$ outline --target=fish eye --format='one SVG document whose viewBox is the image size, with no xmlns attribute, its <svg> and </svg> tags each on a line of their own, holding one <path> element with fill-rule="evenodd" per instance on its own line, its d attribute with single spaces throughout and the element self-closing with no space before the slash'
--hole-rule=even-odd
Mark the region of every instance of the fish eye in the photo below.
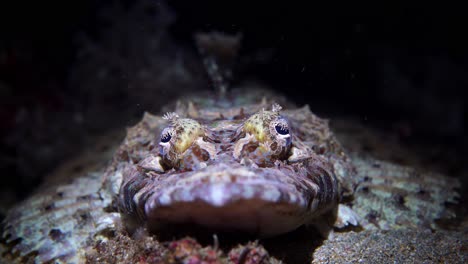
<svg viewBox="0 0 468 264">
<path fill-rule="evenodd" d="M 167 143 L 171 141 L 171 140 L 174 136 L 174 129 L 171 127 L 167 127 L 161 132 L 160 137 L 160 142 L 163 143 Z"/>
<path fill-rule="evenodd" d="M 170 126 L 166 127 L 161 133 L 160 139 L 160 143 L 167 151 L 176 153 L 181 154 L 190 147 L 195 140 L 199 137 L 203 136 L 205 133 L 201 124 L 195 120 L 187 118 L 180 118 L 174 113 L 168 113 L 163 117 L 171 122 Z"/>
<path fill-rule="evenodd" d="M 162 134 L 160 142 L 161 141 L 162 143 L 166 143 L 170 141 L 172 137 L 169 132 L 165 132 L 167 133 Z"/>
<path fill-rule="evenodd" d="M 181 168 L 186 169 L 197 168 L 198 164 L 205 161 L 216 154 L 215 147 L 210 143 L 203 140 L 206 135 L 206 130 L 198 121 L 188 118 L 180 118 L 176 113 L 168 113 L 162 117 L 170 122 L 169 126 L 162 131 L 160 135 L 159 152 L 162 164 L 167 168 L 173 168 L 177 169 Z"/>
<path fill-rule="evenodd" d="M 289 133 L 289 129 L 286 125 L 282 124 L 277 124 L 276 126 L 275 124 L 275 129 L 278 134 L 283 135 L 288 135 Z"/>
<path fill-rule="evenodd" d="M 271 110 L 267 110 L 263 109 L 249 117 L 238 130 L 237 135 L 243 135 L 243 138 L 237 138 L 237 142 L 234 146 L 233 156 L 236 158 L 242 159 L 242 157 L 247 157 L 259 166 L 264 166 L 267 164 L 273 164 L 277 160 L 284 160 L 286 159 L 292 144 L 292 138 L 290 128 L 287 119 L 280 115 L 281 106 L 274 104 Z"/>
</svg>

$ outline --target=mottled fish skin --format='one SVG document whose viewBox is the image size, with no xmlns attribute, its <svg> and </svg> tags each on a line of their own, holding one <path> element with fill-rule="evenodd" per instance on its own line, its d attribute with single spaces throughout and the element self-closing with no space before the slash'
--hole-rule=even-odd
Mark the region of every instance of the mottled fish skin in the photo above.
<svg viewBox="0 0 468 264">
<path fill-rule="evenodd" d="M 106 168 L 123 136 L 121 132 L 108 134 L 92 149 L 81 154 L 81 156 L 59 166 L 32 195 L 11 209 L 2 224 L 2 239 L 0 245 L 0 263 L 42 263 L 52 261 L 59 263 L 82 263 L 84 259 L 85 249 L 98 232 L 108 229 L 115 229 L 121 216 L 116 212 L 108 212 L 103 209 L 112 203 L 112 197 L 105 192 L 100 193 Z"/>
<path fill-rule="evenodd" d="M 326 121 L 312 114 L 308 107 L 280 110 L 279 105 L 274 105 L 275 99 L 263 96 L 253 100 L 254 104 L 239 104 L 231 100 L 201 100 L 179 101 L 175 113 L 169 116 L 178 118 L 183 125 L 171 125 L 171 121 L 157 116 L 146 115 L 140 124 L 129 130 L 129 136 L 135 135 L 136 141 L 148 142 L 145 151 L 123 144 L 119 151 L 124 154 L 121 163 L 130 155 L 133 163 L 125 168 L 119 193 L 119 204 L 122 214 L 128 218 L 136 218 L 151 229 L 158 228 L 164 224 L 193 223 L 210 228 L 225 230 L 237 230 L 262 235 L 275 235 L 293 230 L 318 218 L 325 213 L 334 213 L 344 191 L 350 192 L 341 182 L 353 183 L 354 172 L 352 165 L 329 129 Z M 166 151 L 168 159 L 183 155 L 165 149 L 167 137 L 171 134 L 173 140 L 187 144 L 175 131 L 183 132 L 184 126 L 194 135 L 200 136 L 199 141 L 192 139 L 192 145 L 183 148 L 185 156 L 176 162 L 164 162 Z M 275 138 L 278 133 L 270 126 L 270 122 L 283 122 L 288 126 L 288 140 L 282 140 L 282 136 Z M 206 157 L 202 162 L 194 153 L 204 152 Z M 269 115 L 276 115 L 271 121 Z M 261 125 L 260 129 L 253 124 Z"/>
<path fill-rule="evenodd" d="M 191 118 L 209 129 L 206 141 L 215 145 L 217 160 L 204 160 L 204 166 L 190 159 L 184 159 L 186 171 L 177 171 L 178 163 L 159 163 L 161 133 L 171 123 L 162 116 L 145 114 L 142 121 L 127 130 L 127 136 L 114 153 L 112 148 L 105 152 L 94 151 L 92 159 L 94 166 L 88 167 L 90 160 L 84 161 L 85 169 L 80 172 L 71 173 L 72 169 L 64 169 L 58 172 L 60 180 L 53 180 L 10 211 L 3 223 L 3 238 L 0 247 L 2 262 L 32 262 L 83 263 L 88 250 L 99 241 L 107 239 L 106 234 L 123 231 L 131 222 L 153 228 L 164 222 L 179 221 L 188 215 L 197 218 L 199 224 L 221 228 L 232 228 L 263 235 L 272 235 L 289 231 L 300 225 L 315 221 L 326 214 L 339 212 L 354 215 L 339 203 L 345 203 L 359 214 L 364 229 L 381 229 L 423 226 L 431 223 L 445 211 L 444 202 L 454 200 L 455 192 L 441 192 L 458 187 L 459 183 L 437 175 L 422 173 L 418 174 L 412 169 L 361 156 L 357 153 L 346 154 L 329 127 L 327 120 L 319 118 L 310 111 L 308 106 L 297 108 L 282 97 L 275 95 L 268 91 L 251 89 L 245 90 L 231 90 L 224 101 L 210 95 L 182 99 L 163 110 L 174 112 L 181 118 Z M 291 152 L 267 157 L 275 161 L 257 164 L 249 151 L 243 154 L 247 159 L 232 158 L 233 148 L 222 149 L 221 142 L 225 141 L 232 145 L 248 135 L 239 129 L 249 117 L 266 109 L 270 111 L 274 103 L 279 103 L 284 108 L 279 114 L 287 120 L 292 138 Z M 407 188 L 407 200 L 413 203 L 409 206 L 388 206 L 393 192 Z M 221 219 L 237 216 L 242 221 L 224 223 L 203 217 L 204 213 L 210 216 L 219 215 Z M 411 195 L 419 190 L 413 186 L 424 186 L 424 190 L 431 194 L 429 199 Z M 370 209 L 380 212 L 387 207 L 391 212 L 378 214 L 377 222 L 367 214 Z M 264 207 L 265 216 L 250 216 L 251 211 Z M 367 185 L 372 195 L 359 191 Z M 261 219 L 260 225 L 252 225 L 251 219 Z M 250 201 L 239 206 L 234 201 Z M 409 217 L 395 219 L 390 214 Z M 185 203 L 186 207 L 182 211 L 178 206 Z M 206 144 L 205 151 L 211 148 Z"/>
<path fill-rule="evenodd" d="M 120 203 L 123 214 L 135 215 L 151 226 L 160 222 L 173 223 L 188 223 L 192 222 L 212 228 L 247 231 L 261 235 L 274 235 L 290 231 L 335 208 L 341 198 L 341 190 L 331 158 L 327 154 L 348 165 L 342 152 L 333 156 L 326 145 L 337 145 L 330 132 L 322 139 L 315 138 L 299 132 L 293 139 L 292 150 L 287 152 L 283 159 L 268 155 L 272 153 L 250 155 L 260 147 L 243 157 L 236 157 L 236 144 L 241 140 L 252 136 L 248 133 L 236 139 L 236 131 L 241 129 L 250 116 L 262 111 L 261 105 L 253 114 L 242 110 L 215 108 L 211 111 L 218 112 L 224 119 L 203 119 L 203 124 L 209 128 L 215 151 L 202 167 L 184 166 L 185 170 L 171 168 L 164 172 L 160 172 L 147 166 L 148 159 L 158 159 L 158 151 L 150 151 L 148 156 L 137 165 L 129 168 L 123 173 L 123 181 L 120 191 Z M 325 127 L 325 122 L 312 115 L 308 109 L 304 108 L 284 112 L 292 124 L 298 122 L 297 117 L 305 115 Z M 235 121 L 233 116 L 229 116 L 230 111 L 238 115 L 242 112 L 246 117 Z M 323 145 L 323 154 L 313 152 L 313 147 Z M 158 123 L 168 123 L 156 117 L 154 121 Z M 190 116 L 190 113 L 179 113 L 180 116 Z M 321 141 L 312 143 L 316 139 Z"/>
</svg>

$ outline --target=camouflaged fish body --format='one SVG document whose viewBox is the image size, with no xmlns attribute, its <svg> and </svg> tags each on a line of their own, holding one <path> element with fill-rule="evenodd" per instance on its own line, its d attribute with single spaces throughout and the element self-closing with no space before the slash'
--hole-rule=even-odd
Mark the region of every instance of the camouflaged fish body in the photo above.
<svg viewBox="0 0 468 264">
<path fill-rule="evenodd" d="M 104 208 L 110 205 L 113 197 L 106 192 L 101 192 L 106 167 L 116 149 L 120 135 L 109 134 L 102 141 L 104 145 L 98 145 L 90 151 L 85 152 L 81 156 L 58 167 L 56 171 L 50 175 L 38 190 L 28 198 L 11 209 L 3 222 L 2 229 L 3 233 L 0 245 L 0 263 L 22 262 L 30 262 L 41 263 L 54 260 L 59 263 L 82 263 L 86 247 L 91 243 L 92 237 L 100 231 L 114 229 L 119 222 L 120 215 L 116 212 L 107 212 Z M 107 148 L 102 146 L 112 146 Z"/>
<path fill-rule="evenodd" d="M 108 233 L 123 231 L 122 227 L 145 226 L 157 232 L 168 224 L 191 223 L 219 230 L 237 230 L 262 235 L 274 235 L 288 232 L 302 225 L 332 219 L 339 228 L 359 221 L 365 229 L 416 226 L 431 223 L 445 211 L 444 202 L 452 200 L 456 194 L 439 191 L 456 187 L 459 183 L 427 173 L 426 182 L 434 181 L 438 184 L 427 184 L 424 189 L 432 195 L 431 200 L 413 204 L 403 209 L 397 206 L 389 206 L 393 214 L 378 214 L 379 220 L 368 216 L 370 210 L 377 210 L 385 208 L 393 191 L 406 189 L 408 181 L 417 185 L 422 180 L 414 180 L 412 169 L 380 162 L 381 166 L 375 166 L 376 161 L 353 154 L 351 159 L 338 142 L 328 126 L 328 121 L 315 116 L 308 107 L 297 108 L 283 98 L 263 90 L 241 91 L 232 90 L 223 100 L 211 95 L 181 100 L 165 109 L 174 113 L 159 116 L 145 114 L 141 122 L 131 128 L 111 159 L 109 153 L 94 153 L 93 164 L 98 164 L 79 173 L 70 174 L 66 169 L 59 173 L 64 179 L 55 181 L 12 209 L 4 221 L 3 240 L 0 248 L 3 258 L 10 260 L 43 262 L 53 260 L 67 262 L 83 262 L 87 250 L 99 240 L 105 240 Z M 399 188 L 378 188 L 394 184 L 380 179 L 392 178 L 395 173 Z M 369 183 L 372 188 L 381 192 L 363 194 L 358 189 Z M 412 187 L 405 194 L 410 195 L 418 190 Z M 401 222 L 396 216 L 408 215 Z M 101 162 L 109 158 L 109 163 Z"/>
<path fill-rule="evenodd" d="M 262 235 L 274 235 L 290 231 L 317 218 L 323 214 L 337 209 L 343 190 L 341 182 L 352 177 L 352 167 L 324 120 L 313 115 L 307 107 L 283 111 L 278 104 L 266 104 L 221 106 L 213 105 L 209 110 L 212 114 L 203 114 L 196 106 L 186 110 L 181 109 L 165 118 L 147 116 L 144 122 L 156 132 L 155 136 L 148 131 L 143 133 L 137 128 L 139 134 L 151 135 L 146 139 L 153 148 L 143 156 L 134 159 L 135 164 L 124 171 L 118 200 L 123 214 L 140 219 L 150 227 L 157 227 L 165 223 L 192 223 L 215 229 L 236 230 Z M 316 130 L 296 129 L 298 124 L 309 123 Z M 128 151 L 124 144 L 122 152 Z"/>
</svg>

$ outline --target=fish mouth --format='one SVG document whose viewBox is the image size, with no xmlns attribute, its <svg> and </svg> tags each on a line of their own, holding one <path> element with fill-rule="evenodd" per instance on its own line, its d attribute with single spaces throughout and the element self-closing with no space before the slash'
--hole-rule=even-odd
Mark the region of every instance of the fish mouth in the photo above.
<svg viewBox="0 0 468 264">
<path fill-rule="evenodd" d="M 132 200 L 142 213 L 147 224 L 150 228 L 170 224 L 192 224 L 218 230 L 233 230 L 269 236 L 284 233 L 295 229 L 306 222 L 311 212 L 317 207 L 316 188 L 290 165 L 285 165 L 272 168 L 261 168 L 241 165 L 237 163 L 229 164 L 222 163 L 214 165 L 210 165 L 198 171 L 162 174 L 154 178 L 142 177 L 141 172 L 133 177 L 135 182 L 125 183 L 123 187 L 141 185 L 141 189 L 132 192 Z M 138 184 L 138 179 L 145 179 L 145 184 Z"/>
<path fill-rule="evenodd" d="M 328 211 L 338 203 L 338 183 L 333 172 L 317 160 L 313 162 L 295 163 L 278 162 L 272 167 L 261 167 L 226 161 L 214 164 L 210 164 L 199 170 L 182 172 L 174 170 L 163 174 L 149 172 L 133 167 L 127 174 L 121 188 L 120 199 L 123 211 L 127 215 L 136 215 L 146 223 L 147 227 L 151 230 L 164 226 L 176 224 L 184 224 L 195 225 L 221 231 L 238 231 L 265 236 L 270 236 L 285 233 L 293 230 Z"/>
<path fill-rule="evenodd" d="M 199 199 L 199 200 L 183 202 L 176 202 L 168 206 L 163 206 L 151 209 L 148 213 L 147 226 L 152 230 L 161 230 L 168 226 L 185 225 L 192 225 L 223 232 L 239 232 L 256 235 L 265 236 L 272 236 L 288 232 L 297 228 L 303 224 L 307 214 L 303 208 L 286 203 L 274 203 L 257 198 L 250 199 L 240 199 L 227 203 L 222 206 L 215 206 L 206 201 Z"/>
</svg>

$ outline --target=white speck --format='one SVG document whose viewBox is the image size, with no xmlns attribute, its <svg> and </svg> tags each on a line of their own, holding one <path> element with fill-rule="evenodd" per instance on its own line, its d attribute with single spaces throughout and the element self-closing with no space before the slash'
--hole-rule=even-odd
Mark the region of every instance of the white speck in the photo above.
<svg viewBox="0 0 468 264">
<path fill-rule="evenodd" d="M 274 201 L 272 202 L 278 201 L 280 197 L 280 193 L 278 189 L 274 188 L 270 188 L 272 189 L 265 190 L 263 194 L 262 193 L 262 198 L 267 201 Z"/>
<path fill-rule="evenodd" d="M 117 213 L 111 213 L 111 214 L 100 217 L 97 222 L 97 230 L 102 230 L 109 227 L 114 227 L 116 222 L 120 219 L 120 215 Z"/>
<path fill-rule="evenodd" d="M 159 203 L 162 205 L 167 205 L 169 204 L 171 199 L 170 198 L 168 194 L 166 193 L 162 195 L 159 198 Z"/>
<path fill-rule="evenodd" d="M 290 194 L 289 197 L 290 203 L 296 203 L 297 201 L 297 196 L 293 194 Z"/>
<path fill-rule="evenodd" d="M 226 189 L 222 187 L 224 186 L 218 185 L 215 185 L 211 186 L 211 200 L 212 204 L 216 206 L 220 206 L 223 205 L 223 201 L 224 195 L 223 190 Z"/>
<path fill-rule="evenodd" d="M 193 198 L 190 192 L 188 191 L 182 191 L 179 195 L 178 200 L 181 201 L 192 201 L 193 199 Z"/>
<path fill-rule="evenodd" d="M 250 186 L 245 186 L 242 194 L 244 198 L 249 199 L 253 197 L 254 195 L 254 189 Z"/>
</svg>

